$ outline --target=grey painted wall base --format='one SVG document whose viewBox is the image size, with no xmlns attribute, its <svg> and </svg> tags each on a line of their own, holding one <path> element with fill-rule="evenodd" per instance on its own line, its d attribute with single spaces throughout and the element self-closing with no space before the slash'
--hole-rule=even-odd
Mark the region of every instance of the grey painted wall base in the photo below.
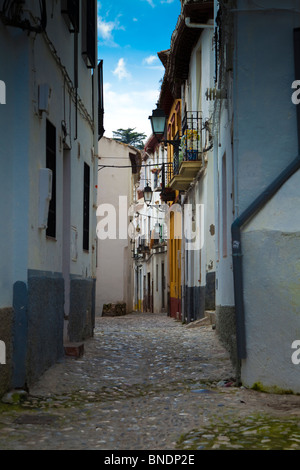
<svg viewBox="0 0 300 470">
<path fill-rule="evenodd" d="M 236 327 L 235 312 L 235 307 L 229 306 L 216 306 L 216 331 L 221 342 L 225 348 L 229 353 L 232 364 L 236 371 L 236 379 L 240 381 L 240 362 L 237 357 Z"/>
<path fill-rule="evenodd" d="M 214 272 L 208 272 L 206 275 L 205 299 L 205 310 L 215 310 L 215 287 L 216 281 L 215 283 L 216 277 L 216 273 Z"/>
<path fill-rule="evenodd" d="M 6 364 L 0 364 L 0 397 L 6 392 L 10 389 L 11 380 L 12 372 L 12 339 L 13 317 L 13 308 L 2 308 L 0 311 L 0 340 L 4 342 L 6 346 Z"/>
<path fill-rule="evenodd" d="M 81 342 L 93 336 L 95 321 L 95 279 L 71 279 L 70 286 L 70 309 L 68 329 L 69 340 L 72 342 Z"/>
<path fill-rule="evenodd" d="M 51 366 L 64 356 L 63 338 L 64 318 L 64 281 L 62 277 L 48 277 L 38 276 L 28 278 L 28 326 L 27 343 L 28 341 L 26 368 L 26 376 L 27 386 L 29 387 Z"/>
<path fill-rule="evenodd" d="M 205 286 L 193 287 L 189 287 L 185 286 L 185 297 L 184 314 L 185 320 L 189 323 L 195 321 L 204 317 L 205 313 Z"/>
<path fill-rule="evenodd" d="M 28 324 L 28 291 L 27 286 L 24 282 L 18 281 L 13 285 L 13 308 L 14 314 L 13 337 L 13 364 L 12 387 L 15 388 L 23 388 L 26 382 L 26 368 L 27 346 Z"/>
<path fill-rule="evenodd" d="M 206 286 L 192 287 L 185 286 L 184 290 L 185 294 L 185 300 L 183 312 L 184 312 L 184 320 L 188 322 L 195 321 L 205 317 L 205 310 L 215 310 L 215 272 L 210 272 L 212 273 L 207 273 L 206 280 Z"/>
</svg>

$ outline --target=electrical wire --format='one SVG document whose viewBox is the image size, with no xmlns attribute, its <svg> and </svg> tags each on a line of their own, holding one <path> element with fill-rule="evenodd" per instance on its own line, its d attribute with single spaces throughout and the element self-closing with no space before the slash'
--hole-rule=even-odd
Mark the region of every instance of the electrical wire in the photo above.
<svg viewBox="0 0 300 470">
<path fill-rule="evenodd" d="M 116 168 L 120 169 L 125 168 L 132 168 L 132 165 L 123 165 L 125 166 L 119 165 L 102 165 L 100 164 L 98 168 L 98 172 L 99 171 L 105 168 Z M 159 165 L 155 164 L 142 165 L 144 164 L 140 165 L 135 165 L 136 168 L 143 168 L 152 167 L 156 167 Z M 165 165 L 167 164 L 166 162 Z"/>
</svg>

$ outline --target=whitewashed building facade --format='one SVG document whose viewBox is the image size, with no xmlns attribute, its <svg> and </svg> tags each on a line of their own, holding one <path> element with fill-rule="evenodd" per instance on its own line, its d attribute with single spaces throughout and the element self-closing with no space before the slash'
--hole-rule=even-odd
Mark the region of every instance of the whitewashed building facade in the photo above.
<svg viewBox="0 0 300 470">
<path fill-rule="evenodd" d="M 130 226 L 133 213 L 131 216 L 131 207 L 134 201 L 135 187 L 138 183 L 141 164 L 141 151 L 131 146 L 104 136 L 99 143 L 99 159 L 97 209 L 97 271 L 96 294 L 96 313 L 101 316 L 103 312 L 103 305 L 121 303 L 126 303 L 126 312 L 129 313 L 133 310 L 134 294 L 133 244 L 130 235 Z"/>
<path fill-rule="evenodd" d="M 63 1 L 51 2 L 28 0 L 24 2 L 0 1 L 1 80 L 6 84 L 6 102 L 0 106 L 0 132 L 1 136 L 0 167 L 1 215 L 6 224 L 1 224 L 0 237 L 2 250 L 0 272 L 0 337 L 7 345 L 7 363 L 1 374 L 0 390 L 29 386 L 49 367 L 64 356 L 64 341 L 81 341 L 93 334 L 93 328 L 96 263 L 96 215 L 93 207 L 96 203 L 98 132 L 98 82 L 97 65 L 96 2 Z"/>
<path fill-rule="evenodd" d="M 135 303 L 134 301 L 135 310 L 145 312 L 160 313 L 167 312 L 168 305 L 167 290 L 167 271 L 168 267 L 167 252 L 167 234 L 166 215 L 169 207 L 161 200 L 162 180 L 162 165 L 165 160 L 165 150 L 164 145 L 160 145 L 155 136 L 151 135 L 145 144 L 145 148 L 142 154 L 143 160 L 140 176 L 140 181 L 136 193 L 137 209 L 135 212 L 134 222 L 136 228 L 134 244 L 135 274 Z M 149 205 L 145 204 L 143 192 L 147 185 L 153 191 L 152 199 Z"/>
<path fill-rule="evenodd" d="M 291 85 L 300 78 L 300 19 L 298 2 L 292 0 L 284 1 L 260 1 L 259 6 L 245 0 L 238 0 L 220 4 L 216 14 L 217 33 L 216 54 L 216 70 L 214 147 L 217 182 L 216 188 L 217 214 L 216 220 L 217 244 L 217 274 L 216 278 L 217 330 L 236 363 L 242 383 L 247 386 L 266 391 L 300 393 L 300 378 L 296 347 L 300 337 L 299 256 L 300 250 L 299 227 L 299 177 L 299 107 L 291 101 L 294 90 Z"/>
</svg>

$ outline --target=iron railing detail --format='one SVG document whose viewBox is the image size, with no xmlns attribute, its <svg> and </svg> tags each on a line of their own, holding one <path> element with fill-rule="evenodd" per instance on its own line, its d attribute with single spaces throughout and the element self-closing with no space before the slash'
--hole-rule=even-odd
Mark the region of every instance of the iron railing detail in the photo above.
<svg viewBox="0 0 300 470">
<path fill-rule="evenodd" d="M 211 141 L 211 135 L 208 121 L 204 122 L 201 111 L 189 111 L 185 113 L 182 123 L 182 131 L 181 136 L 177 135 L 175 141 L 165 141 L 166 144 L 172 144 L 174 149 L 172 162 L 165 162 L 162 166 L 162 191 L 164 191 L 173 177 L 179 174 L 180 167 L 182 162 L 197 161 L 204 159 L 203 154 L 212 148 Z M 209 145 L 207 147 L 207 140 Z"/>
<path fill-rule="evenodd" d="M 202 111 L 190 111 L 185 113 L 182 124 L 182 133 L 181 142 L 180 161 L 193 161 L 198 160 L 202 158 L 203 144 L 203 126 Z"/>
</svg>

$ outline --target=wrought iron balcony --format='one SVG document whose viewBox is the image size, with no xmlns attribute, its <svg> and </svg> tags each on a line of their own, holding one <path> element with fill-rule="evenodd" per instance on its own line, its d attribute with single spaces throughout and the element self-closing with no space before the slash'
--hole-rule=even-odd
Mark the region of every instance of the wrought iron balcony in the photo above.
<svg viewBox="0 0 300 470">
<path fill-rule="evenodd" d="M 172 162 L 167 162 L 163 163 L 162 168 L 161 176 L 162 178 L 162 185 L 161 198 L 163 202 L 173 201 L 175 198 L 175 191 L 171 188 L 169 186 L 169 182 L 170 182 L 172 178 L 174 173 L 174 169 L 173 167 L 174 161 Z"/>
<path fill-rule="evenodd" d="M 203 125 L 202 112 L 198 111 L 186 112 L 182 124 L 181 150 L 180 155 L 181 161 L 196 161 L 202 159 L 203 143 Z"/>
<path fill-rule="evenodd" d="M 194 178 L 204 165 L 203 158 L 204 147 L 206 140 L 206 126 L 203 126 L 202 112 L 198 111 L 194 111 L 190 112 L 186 112 L 182 124 L 182 130 L 181 145 L 178 152 L 174 154 L 174 159 L 173 166 L 174 170 L 173 177 L 169 185 L 172 189 L 182 191 L 187 190 Z"/>
<path fill-rule="evenodd" d="M 182 124 L 182 135 L 180 138 L 180 145 L 174 147 L 173 161 L 164 163 L 162 167 L 162 199 L 166 201 L 174 199 L 174 190 L 180 190 L 186 191 L 197 174 L 204 166 L 204 155 L 211 147 L 208 145 L 211 138 L 207 122 L 203 122 L 202 112 L 198 111 L 186 112 Z"/>
<path fill-rule="evenodd" d="M 145 253 L 150 251 L 149 243 L 147 239 L 143 238 L 140 238 L 138 249 L 138 253 Z"/>
</svg>

